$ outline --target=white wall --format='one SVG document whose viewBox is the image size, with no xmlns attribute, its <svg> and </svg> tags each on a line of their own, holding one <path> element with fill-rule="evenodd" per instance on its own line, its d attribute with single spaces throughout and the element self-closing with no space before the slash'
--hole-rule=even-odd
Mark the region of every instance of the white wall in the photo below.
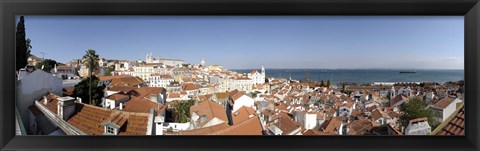
<svg viewBox="0 0 480 151">
<path fill-rule="evenodd" d="M 240 108 L 243 106 L 251 107 L 255 109 L 254 104 L 254 100 L 251 98 L 245 95 L 242 96 L 236 100 L 235 101 L 233 106 L 233 110 L 231 111 L 235 112 Z"/>
<path fill-rule="evenodd" d="M 29 120 L 29 112 L 28 107 L 34 104 L 35 99 L 40 99 L 48 93 L 46 92 L 50 92 L 55 94 L 61 96 L 62 92 L 62 79 L 59 77 L 51 76 L 53 75 L 42 70 L 35 70 L 35 71 L 24 77 L 21 80 L 17 81 L 17 98 L 16 102 L 24 125 L 30 125 Z"/>
</svg>

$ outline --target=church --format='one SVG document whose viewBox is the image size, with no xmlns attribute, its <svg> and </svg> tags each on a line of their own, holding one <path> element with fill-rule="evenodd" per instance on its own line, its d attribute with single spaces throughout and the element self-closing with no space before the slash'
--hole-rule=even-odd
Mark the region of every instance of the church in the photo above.
<svg viewBox="0 0 480 151">
<path fill-rule="evenodd" d="M 248 78 L 252 79 L 252 83 L 255 84 L 264 84 L 265 82 L 265 70 L 263 66 L 262 65 L 261 72 L 256 71 L 258 70 L 253 70 L 252 72 L 248 73 Z"/>
<path fill-rule="evenodd" d="M 148 53 L 150 54 L 147 54 L 146 58 L 146 62 L 147 64 L 156 63 L 161 63 L 168 66 L 180 66 L 185 63 L 184 62 L 183 60 L 176 59 L 162 58 L 158 59 L 154 58 L 152 53 Z"/>
</svg>

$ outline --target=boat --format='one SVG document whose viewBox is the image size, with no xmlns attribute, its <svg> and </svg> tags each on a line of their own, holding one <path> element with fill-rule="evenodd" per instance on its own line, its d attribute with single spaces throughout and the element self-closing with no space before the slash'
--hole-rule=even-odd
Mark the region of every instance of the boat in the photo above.
<svg viewBox="0 0 480 151">
<path fill-rule="evenodd" d="M 401 71 L 398 73 L 416 73 L 416 71 Z"/>
</svg>

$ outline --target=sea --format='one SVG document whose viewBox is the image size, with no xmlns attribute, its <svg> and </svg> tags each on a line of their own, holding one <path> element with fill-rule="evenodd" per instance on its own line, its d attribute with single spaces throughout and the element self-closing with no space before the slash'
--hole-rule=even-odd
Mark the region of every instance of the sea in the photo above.
<svg viewBox="0 0 480 151">
<path fill-rule="evenodd" d="M 387 82 L 433 82 L 442 83 L 450 81 L 455 81 L 464 80 L 464 70 L 444 69 L 423 69 L 407 70 L 385 69 L 265 69 L 267 77 L 282 78 L 290 78 L 296 80 L 304 80 L 308 79 L 311 81 L 319 81 L 323 80 L 325 81 L 330 80 L 334 84 L 338 84 L 341 82 L 360 83 Z M 254 70 L 254 69 L 235 69 L 234 71 L 241 73 L 248 73 Z M 404 71 L 413 72 L 415 73 L 399 73 Z M 256 70 L 260 71 L 260 69 L 255 69 Z"/>
</svg>

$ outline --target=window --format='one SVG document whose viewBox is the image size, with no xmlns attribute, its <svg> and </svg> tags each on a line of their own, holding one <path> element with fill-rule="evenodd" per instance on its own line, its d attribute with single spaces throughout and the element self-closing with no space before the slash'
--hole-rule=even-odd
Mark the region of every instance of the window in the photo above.
<svg viewBox="0 0 480 151">
<path fill-rule="evenodd" d="M 110 134 L 115 134 L 115 128 L 107 126 L 107 133 Z"/>
</svg>

